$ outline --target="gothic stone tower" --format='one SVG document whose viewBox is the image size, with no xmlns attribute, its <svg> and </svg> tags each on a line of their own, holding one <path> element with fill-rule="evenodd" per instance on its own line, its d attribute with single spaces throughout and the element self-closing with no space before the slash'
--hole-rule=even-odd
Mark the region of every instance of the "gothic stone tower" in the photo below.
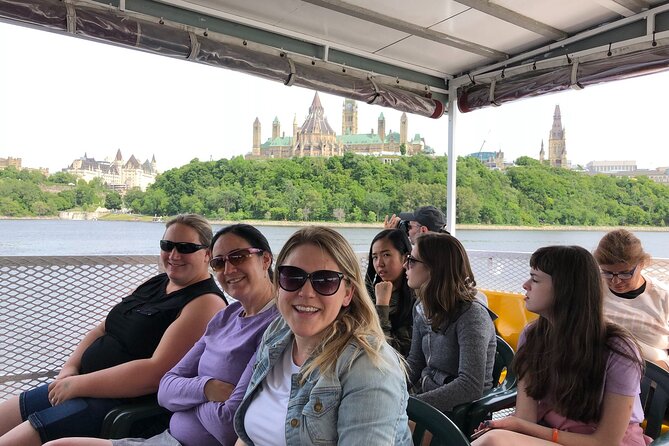
<svg viewBox="0 0 669 446">
<path fill-rule="evenodd" d="M 257 116 L 253 124 L 253 137 L 252 156 L 260 156 L 261 132 L 261 124 Z"/>
<path fill-rule="evenodd" d="M 350 99 L 345 99 L 343 104 L 342 117 L 342 135 L 354 135 L 358 133 L 358 111 L 357 104 L 354 100 Z"/>
<path fill-rule="evenodd" d="M 378 135 L 381 140 L 382 144 L 385 140 L 386 135 L 385 126 L 385 119 L 383 113 L 381 113 L 378 119 Z"/>
<path fill-rule="evenodd" d="M 553 124 L 549 136 L 549 145 L 548 158 L 549 162 L 552 167 L 568 167 L 566 152 L 566 147 L 565 130 L 562 126 L 561 119 L 561 115 L 559 105 L 556 105 L 553 118 Z"/>
<path fill-rule="evenodd" d="M 276 118 L 275 116 L 272 127 L 272 139 L 278 138 L 281 135 L 280 130 L 280 123 L 277 116 Z"/>
<path fill-rule="evenodd" d="M 329 124 L 326 117 L 317 92 L 316 92 L 307 117 L 298 134 L 296 148 L 295 146 L 293 156 L 342 156 L 342 149 L 336 138 L 336 133 Z"/>
<path fill-rule="evenodd" d="M 539 156 L 539 160 L 542 164 L 544 162 L 545 158 L 544 142 L 542 139 L 541 144 L 541 146 Z"/>
<path fill-rule="evenodd" d="M 407 143 L 408 133 L 408 118 L 406 114 L 407 113 L 402 113 L 400 121 L 400 144 L 405 144 Z"/>
</svg>

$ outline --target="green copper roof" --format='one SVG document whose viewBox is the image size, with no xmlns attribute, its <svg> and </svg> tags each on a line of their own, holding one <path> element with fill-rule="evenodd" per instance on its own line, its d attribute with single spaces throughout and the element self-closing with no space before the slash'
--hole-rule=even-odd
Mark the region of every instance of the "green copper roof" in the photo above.
<svg viewBox="0 0 669 446">
<path fill-rule="evenodd" d="M 378 134 L 373 134 L 369 134 L 341 135 L 337 137 L 338 141 L 343 144 L 348 145 L 356 145 L 377 144 L 381 144 L 382 142 Z"/>
<path fill-rule="evenodd" d="M 265 143 L 261 144 L 261 148 L 266 148 L 280 146 L 292 146 L 292 137 L 279 137 L 272 139 L 273 138 L 268 138 L 268 139 Z"/>
<path fill-rule="evenodd" d="M 400 141 L 400 134 L 397 132 L 390 132 L 386 135 L 385 142 L 387 143 L 394 142 L 399 143 Z"/>
</svg>

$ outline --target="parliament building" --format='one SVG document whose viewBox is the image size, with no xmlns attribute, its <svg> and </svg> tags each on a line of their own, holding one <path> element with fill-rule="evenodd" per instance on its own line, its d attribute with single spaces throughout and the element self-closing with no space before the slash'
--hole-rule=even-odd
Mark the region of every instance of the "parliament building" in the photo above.
<svg viewBox="0 0 669 446">
<path fill-rule="evenodd" d="M 358 133 L 358 106 L 354 100 L 345 98 L 342 109 L 342 130 L 339 136 L 328 122 L 321 104 L 318 93 L 315 93 L 308 115 L 302 125 L 298 126 L 297 117 L 294 118 L 291 133 L 287 136 L 281 130 L 280 121 L 276 117 L 272 124 L 272 136 L 262 143 L 261 124 L 257 117 L 253 124 L 253 144 L 251 152 L 245 158 L 252 159 L 284 158 L 311 156 L 325 157 L 341 156 L 346 152 L 383 157 L 389 161 L 404 154 L 409 155 L 420 153 L 433 154 L 433 150 L 425 144 L 424 140 L 419 133 L 409 140 L 408 131 L 408 119 L 406 112 L 402 114 L 399 125 L 400 132 L 386 131 L 386 123 L 382 112 L 378 119 L 376 133 L 372 128 L 370 133 Z"/>
</svg>

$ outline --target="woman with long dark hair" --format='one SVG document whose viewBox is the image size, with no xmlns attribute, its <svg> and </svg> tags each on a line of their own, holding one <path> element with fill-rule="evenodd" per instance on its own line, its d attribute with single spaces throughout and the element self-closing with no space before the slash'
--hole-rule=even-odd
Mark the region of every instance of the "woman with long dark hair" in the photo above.
<svg viewBox="0 0 669 446">
<path fill-rule="evenodd" d="M 629 332 L 605 319 L 602 310 L 603 293 L 599 267 L 591 254 L 583 248 L 575 246 L 552 246 L 538 249 L 530 259 L 530 279 L 524 283 L 527 309 L 540 315 L 539 319 L 527 326 L 520 338 L 518 351 L 512 366 L 520 379 L 515 416 L 485 423 L 491 430 L 473 443 L 477 446 L 504 445 L 547 445 L 557 443 L 568 446 L 645 446 L 651 440 L 644 436 L 639 424 L 644 418 L 639 396 L 642 365 L 638 347 Z"/>
<path fill-rule="evenodd" d="M 419 302 L 415 307 L 411 349 L 407 361 L 409 365 L 409 381 L 417 397 L 444 412 L 450 412 L 454 406 L 480 398 L 485 390 L 492 387 L 492 375 L 496 345 L 495 329 L 489 312 L 476 298 L 477 291 L 473 273 L 465 249 L 457 239 L 449 234 L 428 232 L 418 236 L 411 252 L 406 261 L 408 285 L 417 292 Z"/>
<path fill-rule="evenodd" d="M 413 322 L 412 309 L 415 302 L 415 295 L 413 291 L 408 285 L 404 264 L 411 251 L 411 244 L 405 232 L 397 229 L 386 229 L 377 234 L 372 241 L 369 253 L 366 277 L 366 285 L 370 296 L 374 302 L 383 330 L 390 344 L 404 356 L 408 355 L 411 344 L 411 339 Z"/>
</svg>

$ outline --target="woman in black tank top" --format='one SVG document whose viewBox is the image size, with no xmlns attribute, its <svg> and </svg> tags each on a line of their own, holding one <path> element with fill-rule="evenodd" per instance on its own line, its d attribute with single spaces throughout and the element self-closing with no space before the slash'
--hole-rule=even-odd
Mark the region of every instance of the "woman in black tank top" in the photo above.
<svg viewBox="0 0 669 446">
<path fill-rule="evenodd" d="M 109 410 L 129 399 L 155 393 L 162 376 L 175 365 L 202 335 L 211 317 L 226 306 L 225 297 L 209 273 L 211 226 L 203 217 L 192 214 L 178 216 L 168 222 L 161 243 L 160 263 L 165 272 L 148 280 L 113 308 L 102 322 L 85 336 L 65 363 L 54 381 L 21 394 L 0 404 L 0 444 L 40 445 L 44 442 L 65 436 L 99 436 L 103 418 Z"/>
</svg>

